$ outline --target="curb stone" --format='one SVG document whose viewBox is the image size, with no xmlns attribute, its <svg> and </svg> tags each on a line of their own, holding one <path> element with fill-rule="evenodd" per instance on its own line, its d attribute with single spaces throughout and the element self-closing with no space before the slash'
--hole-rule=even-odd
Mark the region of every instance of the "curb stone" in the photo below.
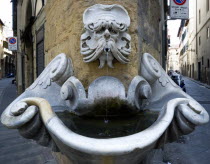
<svg viewBox="0 0 210 164">
<path fill-rule="evenodd" d="M 207 88 L 210 89 L 210 86 L 199 81 L 193 79 L 186 76 L 183 76 L 183 77 L 188 79 L 194 82 Z"/>
</svg>

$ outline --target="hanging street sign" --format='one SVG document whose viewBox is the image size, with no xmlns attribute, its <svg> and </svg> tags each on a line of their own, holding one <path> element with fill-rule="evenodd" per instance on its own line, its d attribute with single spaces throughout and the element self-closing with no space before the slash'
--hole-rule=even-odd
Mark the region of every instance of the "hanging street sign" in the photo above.
<svg viewBox="0 0 210 164">
<path fill-rule="evenodd" d="M 189 0 L 170 0 L 170 15 L 171 19 L 189 19 Z"/>
<path fill-rule="evenodd" d="M 8 37 L 8 50 L 12 51 L 16 51 L 17 49 L 17 37 Z"/>
</svg>

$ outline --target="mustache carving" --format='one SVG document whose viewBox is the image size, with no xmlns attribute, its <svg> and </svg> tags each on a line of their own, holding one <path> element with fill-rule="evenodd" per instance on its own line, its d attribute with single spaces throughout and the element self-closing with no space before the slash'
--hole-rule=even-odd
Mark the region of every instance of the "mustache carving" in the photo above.
<svg viewBox="0 0 210 164">
<path fill-rule="evenodd" d="M 96 45 L 94 49 L 92 49 L 84 42 L 82 46 L 81 47 L 81 52 L 83 56 L 86 56 L 83 59 L 84 62 L 89 63 L 87 62 L 92 62 L 98 59 L 100 63 L 99 68 L 103 68 L 106 62 L 110 68 L 114 68 L 113 63 L 114 58 L 118 61 L 123 64 L 127 64 L 130 60 L 129 61 L 128 57 L 130 53 L 130 49 L 123 48 L 119 49 L 118 50 L 117 45 L 114 39 L 110 38 L 108 41 L 104 38 L 102 38 L 97 41 L 99 42 L 95 42 Z"/>
<path fill-rule="evenodd" d="M 100 39 L 97 44 L 96 48 L 94 49 L 86 49 L 90 51 L 89 52 L 85 51 L 85 53 L 81 53 L 87 57 L 85 57 L 83 58 L 84 62 L 91 62 L 97 60 L 100 56 L 104 49 L 106 42 L 104 40 L 106 39 Z"/>
</svg>

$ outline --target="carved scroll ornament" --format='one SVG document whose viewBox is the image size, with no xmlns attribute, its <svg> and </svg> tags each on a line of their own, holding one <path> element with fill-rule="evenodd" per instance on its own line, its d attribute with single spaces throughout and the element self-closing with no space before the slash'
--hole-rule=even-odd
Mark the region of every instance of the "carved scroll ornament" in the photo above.
<svg viewBox="0 0 210 164">
<path fill-rule="evenodd" d="M 49 147 L 54 151 L 59 151 L 63 153 L 69 158 L 78 153 L 83 153 L 93 160 L 99 160 L 98 156 L 106 156 L 111 154 L 114 157 L 119 155 L 128 155 L 133 158 L 127 158 L 118 162 L 124 164 L 130 163 L 134 164 L 137 157 L 143 156 L 142 151 L 149 149 L 158 148 L 165 143 L 175 141 L 179 136 L 189 134 L 194 130 L 195 126 L 204 124 L 209 121 L 209 116 L 205 109 L 192 98 L 181 90 L 167 75 L 156 60 L 149 54 L 143 54 L 141 62 L 141 76 L 137 75 L 131 82 L 128 89 L 127 95 L 123 84 L 116 78 L 109 76 L 101 76 L 91 83 L 87 91 L 84 88 L 82 84 L 77 78 L 73 76 L 73 68 L 70 60 L 64 54 L 60 54 L 48 65 L 40 76 L 28 89 L 8 106 L 1 116 L 1 121 L 7 128 L 16 128 L 23 137 L 30 139 L 36 140 L 38 144 Z M 57 110 L 61 110 L 71 112 L 80 115 L 89 113 L 94 105 L 104 99 L 108 99 L 119 100 L 128 106 L 130 110 L 138 110 L 150 109 L 151 112 L 158 112 L 158 119 L 149 128 L 132 135 L 117 138 L 101 139 L 90 138 L 77 134 L 67 127 L 64 124 L 56 114 Z M 76 158 L 81 156 L 76 155 L 75 158 L 78 163 L 85 163 L 82 158 Z M 139 150 L 139 156 L 135 150 Z"/>
</svg>

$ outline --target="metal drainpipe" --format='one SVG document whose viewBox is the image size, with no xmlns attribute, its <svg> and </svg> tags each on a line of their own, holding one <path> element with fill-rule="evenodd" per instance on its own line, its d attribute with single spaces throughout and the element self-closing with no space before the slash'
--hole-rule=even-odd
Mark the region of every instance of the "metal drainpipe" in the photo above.
<svg viewBox="0 0 210 164">
<path fill-rule="evenodd" d="M 162 29 L 162 66 L 165 71 L 166 69 L 166 61 L 167 53 L 166 55 L 167 51 L 167 19 L 165 11 L 164 4 L 165 1 L 162 1 L 162 7 L 163 5 L 162 10 L 163 18 L 162 16 L 163 20 Z"/>
<path fill-rule="evenodd" d="M 166 39 L 165 36 L 166 38 L 165 33 L 165 23 L 163 24 L 162 35 L 162 66 L 165 71 L 165 55 L 166 51 L 165 53 L 165 48 L 166 44 L 165 46 Z"/>
<path fill-rule="evenodd" d="M 198 70 L 199 72 L 198 67 L 198 50 L 197 37 L 197 0 L 196 1 L 196 37 L 195 35 L 196 41 L 196 53 L 197 63 L 194 64 L 197 64 L 197 79 L 199 79 L 199 74 Z"/>
</svg>

